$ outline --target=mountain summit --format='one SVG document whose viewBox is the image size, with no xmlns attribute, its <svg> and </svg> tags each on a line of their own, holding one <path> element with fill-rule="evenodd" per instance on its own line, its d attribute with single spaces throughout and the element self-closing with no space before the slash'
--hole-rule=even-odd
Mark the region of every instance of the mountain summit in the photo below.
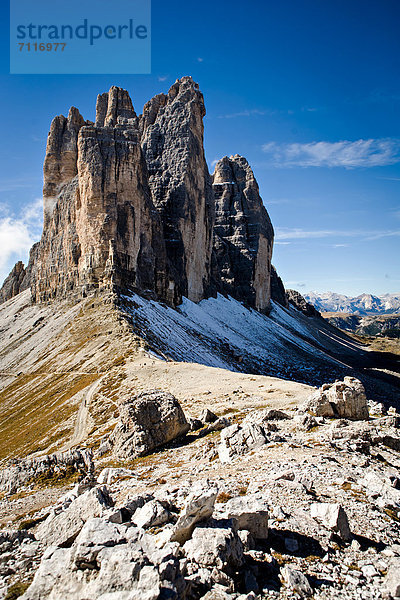
<svg viewBox="0 0 400 600">
<path fill-rule="evenodd" d="M 377 296 L 365 293 L 355 297 L 351 297 L 331 292 L 322 293 L 310 292 L 304 295 L 307 301 L 311 303 L 318 310 L 322 312 L 340 312 L 361 315 L 386 314 L 394 314 L 400 312 L 400 294 L 386 294 Z"/>
<path fill-rule="evenodd" d="M 31 253 L 31 262 L 28 268 L 32 297 L 35 302 L 67 297 L 73 293 L 83 298 L 92 290 L 133 290 L 176 307 L 185 296 L 196 303 L 219 292 L 228 293 L 260 311 L 267 311 L 270 301 L 273 230 L 268 214 L 263 204 L 253 172 L 245 159 L 237 155 L 217 162 L 213 179 L 209 173 L 203 148 L 203 118 L 205 114 L 203 95 L 191 77 L 183 77 L 174 84 L 167 94 L 157 95 L 145 105 L 142 115 L 137 116 L 127 91 L 113 86 L 108 93 L 97 96 L 96 123 L 85 121 L 77 109 L 72 106 L 67 117 L 57 115 L 51 123 L 44 164 L 44 227 L 42 237 Z M 5 300 L 20 291 L 19 280 L 27 282 L 20 268 L 9 279 L 0 296 Z"/>
</svg>

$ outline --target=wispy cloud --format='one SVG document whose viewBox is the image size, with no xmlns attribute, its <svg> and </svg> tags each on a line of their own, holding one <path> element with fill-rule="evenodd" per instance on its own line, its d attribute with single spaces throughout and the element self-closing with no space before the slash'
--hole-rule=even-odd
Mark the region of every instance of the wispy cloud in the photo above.
<svg viewBox="0 0 400 600">
<path fill-rule="evenodd" d="M 41 181 L 40 179 L 36 180 L 23 179 L 19 179 L 21 180 L 15 179 L 10 180 L 2 179 L 0 182 L 0 192 L 4 193 L 5 192 L 10 192 L 21 189 L 26 189 L 40 187 Z"/>
<path fill-rule="evenodd" d="M 204 60 L 202 57 L 198 57 L 197 60 L 200 64 L 201 63 L 205 61 Z"/>
<path fill-rule="evenodd" d="M 22 260 L 26 262 L 29 251 L 34 242 L 38 240 L 40 236 L 42 224 L 42 210 L 43 200 L 39 198 L 23 207 L 20 218 L 9 214 L 6 206 L 2 205 L 2 217 L 0 217 L 0 246 L 2 250 L 0 254 L 0 283 L 7 276 L 13 265 L 18 260 Z"/>
<path fill-rule="evenodd" d="M 307 112 L 312 113 L 317 111 L 321 109 L 313 107 L 304 107 L 293 109 L 282 109 L 260 108 L 256 108 L 246 109 L 236 112 L 218 115 L 218 118 L 223 119 L 232 119 L 244 117 L 263 116 L 281 116 L 288 115 L 290 116 L 300 112 L 302 113 Z"/>
<path fill-rule="evenodd" d="M 229 113 L 217 116 L 221 119 L 232 119 L 242 117 L 260 116 L 276 114 L 275 111 L 270 111 L 263 109 L 245 109 L 245 110 L 233 113 Z"/>
<path fill-rule="evenodd" d="M 158 80 L 159 82 L 163 82 L 167 80 L 167 76 L 158 76 Z"/>
<path fill-rule="evenodd" d="M 390 165 L 400 162 L 400 139 L 381 138 L 383 139 L 361 139 L 354 141 L 345 140 L 336 142 L 328 142 L 324 141 L 305 143 L 279 144 L 274 141 L 263 145 L 261 150 L 268 155 L 272 165 L 278 167 L 343 167 L 349 169 L 360 167 L 374 167 Z"/>
<path fill-rule="evenodd" d="M 327 229 L 313 230 L 307 230 L 300 228 L 275 228 L 275 239 L 279 241 L 286 240 L 304 240 L 330 238 L 349 238 L 359 239 L 362 241 L 369 241 L 376 240 L 388 237 L 396 237 L 400 236 L 400 230 L 331 230 Z M 334 246 L 339 247 L 345 245 L 338 243 Z"/>
</svg>

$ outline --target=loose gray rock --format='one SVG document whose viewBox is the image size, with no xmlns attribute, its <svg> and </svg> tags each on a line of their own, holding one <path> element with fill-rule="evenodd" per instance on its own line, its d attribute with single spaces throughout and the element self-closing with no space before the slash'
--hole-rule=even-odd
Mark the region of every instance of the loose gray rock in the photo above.
<svg viewBox="0 0 400 600">
<path fill-rule="evenodd" d="M 132 518 L 132 522 L 136 525 L 145 529 L 161 525 L 168 522 L 169 517 L 169 513 L 164 507 L 161 503 L 156 500 L 152 500 L 144 505 L 142 508 L 138 508 Z"/>
<path fill-rule="evenodd" d="M 296 592 L 303 597 L 312 595 L 313 591 L 311 586 L 306 576 L 300 571 L 293 568 L 289 566 L 286 566 L 281 569 L 281 574 L 283 579 L 286 586 Z"/>
<path fill-rule="evenodd" d="M 243 496 L 238 496 L 229 500 L 226 504 L 222 516 L 224 518 L 236 520 L 238 530 L 247 530 L 257 539 L 266 539 L 268 535 L 268 506 L 266 502 L 262 500 L 254 494 Z"/>
<path fill-rule="evenodd" d="M 193 486 L 193 490 L 189 495 L 174 527 L 171 541 L 177 541 L 182 544 L 189 539 L 195 526 L 197 523 L 210 517 L 213 513 L 215 501 L 218 493 L 218 487 L 206 481 L 199 481 Z"/>
<path fill-rule="evenodd" d="M 182 409 L 176 398 L 168 393 L 157 390 L 151 390 L 139 394 L 120 407 L 120 421 L 112 433 L 113 450 L 116 457 L 124 459 L 136 457 L 146 454 L 163 445 L 177 438 L 185 435 L 188 431 L 189 427 Z"/>
<path fill-rule="evenodd" d="M 310 396 L 306 401 L 301 408 L 301 412 L 308 412 L 314 416 L 345 418 L 353 420 L 361 420 L 369 418 L 368 406 L 364 388 L 362 384 L 359 380 L 352 377 L 345 377 L 343 381 L 336 382 L 332 384 L 325 384 Z"/>
<path fill-rule="evenodd" d="M 239 568 L 243 563 L 244 558 L 243 553 L 243 547 L 239 537 L 232 527 L 232 522 L 227 521 L 225 526 L 220 525 L 225 523 L 216 521 L 210 526 L 205 525 L 197 527 L 194 531 L 191 539 L 184 544 L 183 548 L 187 558 L 200 565 L 206 567 L 214 566 L 222 570 Z"/>
<path fill-rule="evenodd" d="M 230 463 L 237 456 L 243 455 L 252 450 L 259 448 L 268 442 L 267 440 L 264 429 L 260 426 L 256 424 L 244 424 L 243 426 L 233 425 L 223 430 L 221 434 L 221 443 L 218 448 L 218 454 L 222 463 Z"/>
<path fill-rule="evenodd" d="M 326 527 L 336 533 L 345 541 L 349 541 L 351 538 L 351 533 L 346 512 L 344 510 L 339 504 L 333 503 L 311 503 L 311 516 L 315 519 L 320 522 Z"/>
<path fill-rule="evenodd" d="M 390 594 L 392 598 L 396 598 L 400 597 L 400 558 L 393 558 L 390 565 L 386 576 L 384 581 L 384 585 Z"/>
<path fill-rule="evenodd" d="M 53 511 L 44 522 L 39 525 L 35 534 L 36 538 L 46 545 L 64 546 L 70 543 L 76 538 L 85 523 L 89 518 L 101 516 L 105 510 L 111 506 L 111 501 L 105 486 L 92 488 L 77 498 L 64 510 L 58 514 Z"/>
<path fill-rule="evenodd" d="M 218 419 L 218 416 L 208 409 L 204 409 L 200 416 L 200 420 L 204 423 L 212 423 Z"/>
</svg>

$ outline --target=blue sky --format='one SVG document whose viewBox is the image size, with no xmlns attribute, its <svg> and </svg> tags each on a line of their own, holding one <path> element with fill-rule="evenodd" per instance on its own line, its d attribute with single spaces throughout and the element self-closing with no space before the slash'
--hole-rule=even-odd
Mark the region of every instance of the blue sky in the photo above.
<svg viewBox="0 0 400 600">
<path fill-rule="evenodd" d="M 2 116 L 2 141 L 0 147 L 0 278 L 4 277 L 17 259 L 26 260 L 28 246 L 40 236 L 42 169 L 47 134 L 53 115 L 67 113 L 71 105 L 77 106 L 86 119 L 93 119 L 97 94 L 116 84 L 129 90 L 138 114 L 149 97 L 166 90 L 178 77 L 189 74 L 199 83 L 206 99 L 205 138 L 206 155 L 212 172 L 215 159 L 237 153 L 246 156 L 252 166 L 276 232 L 273 261 L 288 287 L 304 292 L 330 290 L 351 295 L 367 292 L 378 294 L 400 292 L 400 34 L 400 2 L 396 0 L 295 0 L 269 1 L 192 2 L 152 0 L 152 75 L 9 75 L 7 13 L 2 14 L 0 111 Z"/>
</svg>

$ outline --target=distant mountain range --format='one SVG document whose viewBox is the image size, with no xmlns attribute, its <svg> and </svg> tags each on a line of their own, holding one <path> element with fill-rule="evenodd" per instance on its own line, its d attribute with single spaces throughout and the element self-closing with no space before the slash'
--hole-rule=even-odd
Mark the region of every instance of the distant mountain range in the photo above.
<svg viewBox="0 0 400 600">
<path fill-rule="evenodd" d="M 331 292 L 322 293 L 310 292 L 304 295 L 305 299 L 321 312 L 333 312 L 348 313 L 360 315 L 389 314 L 393 314 L 400 313 L 400 293 L 396 294 L 388 294 L 377 296 L 365 293 L 355 297 L 349 297 L 344 295 Z"/>
</svg>

